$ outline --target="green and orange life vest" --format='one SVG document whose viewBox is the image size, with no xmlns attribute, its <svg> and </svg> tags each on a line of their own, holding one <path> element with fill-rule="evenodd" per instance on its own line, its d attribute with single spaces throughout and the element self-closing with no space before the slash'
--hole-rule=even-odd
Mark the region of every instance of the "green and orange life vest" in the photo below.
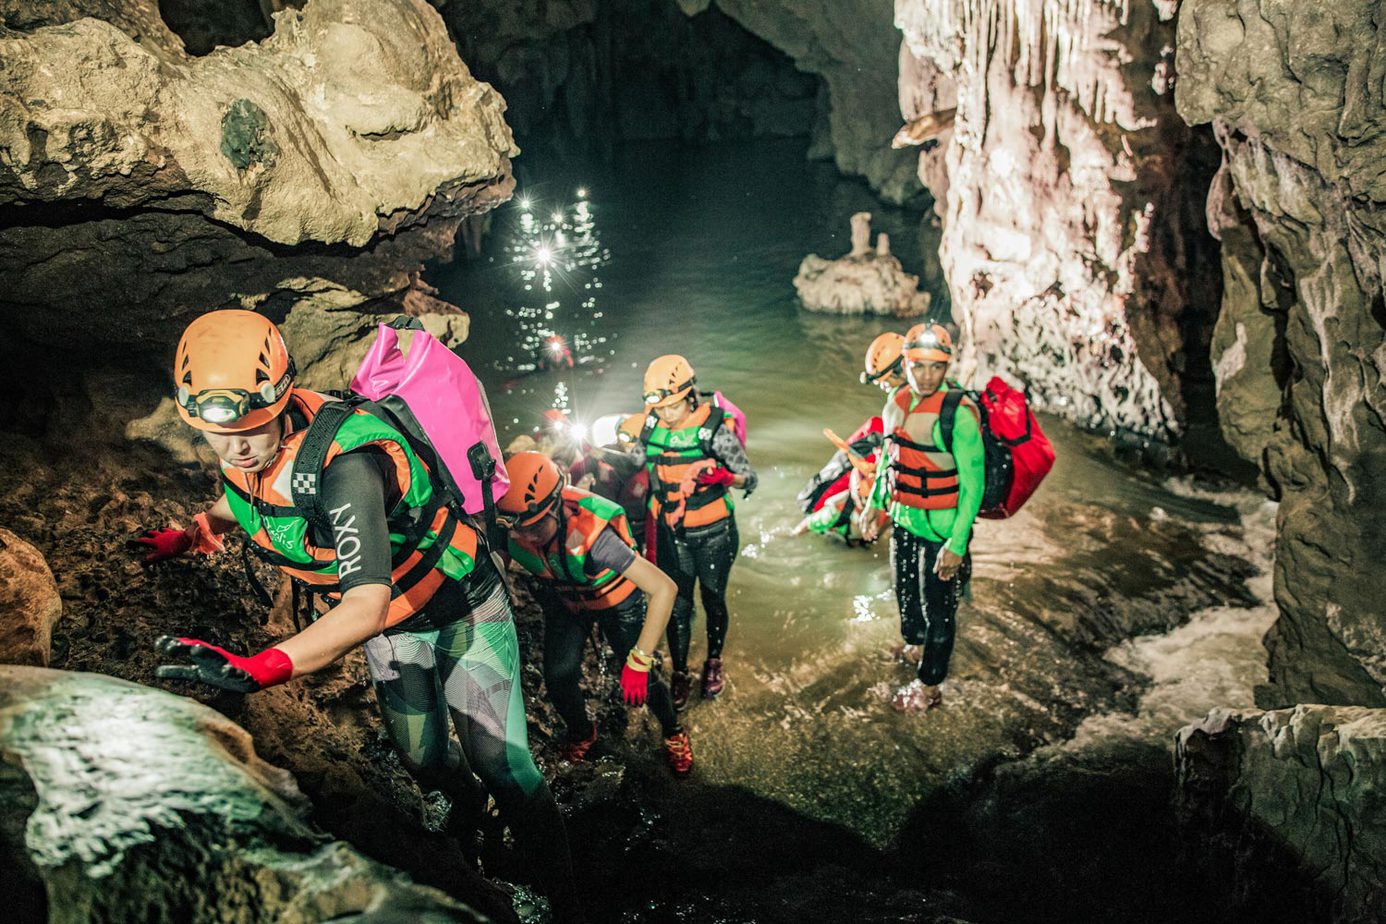
<svg viewBox="0 0 1386 924">
<path fill-rule="evenodd" d="M 677 528 L 695 528 L 711 525 L 729 517 L 735 508 L 732 498 L 725 485 L 697 485 L 689 496 L 682 496 L 681 484 L 694 465 L 704 460 L 717 460 L 711 449 L 713 436 L 727 415 L 711 400 L 702 402 L 676 429 L 667 428 L 652 411 L 648 416 L 640 437 L 646 448 L 647 469 L 650 475 L 649 501 L 651 513 L 663 516 L 665 524 Z M 678 500 L 684 500 L 682 520 L 675 520 Z"/>
<path fill-rule="evenodd" d="M 432 485 L 428 468 L 410 447 L 406 437 L 374 415 L 358 408 L 349 413 L 336 431 L 324 462 L 324 469 L 337 455 L 368 446 L 384 451 L 393 465 L 394 481 L 401 498 L 387 515 L 392 552 L 392 596 L 385 625 L 392 626 L 421 611 L 445 580 L 465 578 L 475 567 L 478 542 L 476 532 L 453 512 Z M 287 412 L 286 434 L 279 453 L 266 469 L 250 474 L 223 463 L 222 474 L 230 509 L 251 540 L 251 551 L 334 603 L 338 594 L 338 560 L 331 536 L 317 536 L 329 544 L 318 546 L 311 526 L 312 512 L 294 503 L 292 484 L 294 466 L 312 421 L 329 397 L 295 388 Z"/>
<path fill-rule="evenodd" d="M 621 573 L 605 568 L 594 577 L 588 577 L 586 570 L 587 559 L 595 542 L 605 528 L 611 526 L 619 537 L 634 549 L 635 543 L 623 509 L 618 503 L 577 488 L 565 485 L 560 496 L 561 512 L 559 532 L 546 548 L 540 549 L 523 542 L 512 533 L 509 542 L 511 557 L 529 572 L 554 587 L 569 608 L 576 611 L 603 611 L 618 605 L 636 591 L 636 585 Z"/>
</svg>

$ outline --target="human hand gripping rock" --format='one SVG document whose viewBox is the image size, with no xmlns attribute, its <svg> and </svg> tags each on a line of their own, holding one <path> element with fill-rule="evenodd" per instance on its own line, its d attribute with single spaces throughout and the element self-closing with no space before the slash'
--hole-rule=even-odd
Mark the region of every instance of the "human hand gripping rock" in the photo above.
<svg viewBox="0 0 1386 924">
<path fill-rule="evenodd" d="M 219 647 L 197 639 L 162 636 L 156 640 L 156 648 L 162 655 L 185 663 L 163 664 L 156 668 L 155 676 L 161 679 L 192 680 L 234 692 L 252 692 L 286 682 L 293 674 L 293 664 L 287 654 L 276 648 L 270 648 L 250 657 L 237 656 Z"/>
</svg>

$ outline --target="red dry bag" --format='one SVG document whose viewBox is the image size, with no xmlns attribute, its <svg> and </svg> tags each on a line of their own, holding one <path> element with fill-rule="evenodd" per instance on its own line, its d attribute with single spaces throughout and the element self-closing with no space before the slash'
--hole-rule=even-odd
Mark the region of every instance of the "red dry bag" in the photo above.
<svg viewBox="0 0 1386 924">
<path fill-rule="evenodd" d="M 999 520 L 1014 515 L 1035 491 L 1054 464 L 1055 456 L 1052 445 L 1041 429 L 1024 393 L 1012 387 L 999 376 L 993 376 L 981 394 L 970 393 L 982 411 L 981 427 L 986 459 L 986 482 L 982 507 L 978 516 Z M 952 422 L 961 395 L 959 389 L 953 389 L 946 397 L 940 420 L 946 450 L 951 451 Z M 947 400 L 957 393 L 959 398 Z"/>
</svg>

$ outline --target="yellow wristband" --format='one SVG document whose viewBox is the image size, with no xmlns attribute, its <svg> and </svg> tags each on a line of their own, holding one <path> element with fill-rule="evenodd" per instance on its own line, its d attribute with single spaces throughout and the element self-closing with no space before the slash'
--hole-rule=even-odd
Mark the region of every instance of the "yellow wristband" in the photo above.
<svg viewBox="0 0 1386 924">
<path fill-rule="evenodd" d="M 638 672 L 648 672 L 654 660 L 634 646 L 630 651 L 626 660 L 626 666 L 632 670 Z"/>
</svg>

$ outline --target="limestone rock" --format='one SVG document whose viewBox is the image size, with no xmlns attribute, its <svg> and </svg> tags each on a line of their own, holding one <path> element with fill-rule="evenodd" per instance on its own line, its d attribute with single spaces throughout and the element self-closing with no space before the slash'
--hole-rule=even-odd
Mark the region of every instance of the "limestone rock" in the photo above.
<svg viewBox="0 0 1386 924">
<path fill-rule="evenodd" d="M 450 256 L 457 223 L 506 199 L 513 186 L 508 159 L 516 153 L 498 93 L 469 75 L 436 12 L 421 0 L 319 0 L 275 14 L 275 33 L 262 41 L 191 58 L 160 20 L 153 0 L 114 5 L 102 0 L 56 0 L 21 15 L 0 7 L 13 31 L 0 31 L 0 198 L 9 219 L 0 231 L 0 269 L 6 279 L 0 318 L 16 335 L 5 343 L 20 363 L 38 347 L 62 347 L 70 356 L 165 361 L 178 332 L 198 311 L 251 304 L 281 318 L 301 295 L 294 281 L 315 278 L 360 295 L 362 307 L 389 312 L 410 295 L 423 260 Z"/>
<path fill-rule="evenodd" d="M 812 311 L 853 315 L 882 315 L 898 317 L 915 317 L 928 312 L 930 295 L 917 289 L 918 277 L 904 272 L 900 260 L 888 253 L 882 255 L 869 251 L 860 257 L 846 256 L 832 261 L 813 254 L 804 257 L 793 284 L 804 307 Z"/>
<path fill-rule="evenodd" d="M 1206 353 L 1216 307 L 1205 294 L 1216 289 L 1219 276 L 1201 211 L 1189 207 L 1185 187 L 1205 185 L 1216 164 L 1211 138 L 1181 124 L 1168 91 L 1175 27 L 1154 3 L 1101 0 L 1080 4 L 1056 4 L 1040 0 L 896 0 L 895 21 L 905 38 L 900 54 L 900 109 L 907 120 L 956 107 L 954 125 L 937 136 L 941 147 L 918 155 L 918 172 L 940 202 L 944 223 L 941 256 L 961 337 L 960 373 L 981 382 L 996 371 L 1028 383 L 1034 400 L 1084 425 L 1170 439 L 1184 428 L 1191 383 L 1210 378 Z"/>
<path fill-rule="evenodd" d="M 1342 36 L 1376 34 L 1379 7 L 1368 0 L 1328 4 L 1280 4 L 1257 0 L 1186 0 L 1179 11 L 1179 111 L 1192 123 L 1212 122 L 1225 162 L 1209 197 L 1208 211 L 1224 241 L 1225 292 L 1216 349 L 1225 431 L 1246 456 L 1260 463 L 1280 498 L 1275 593 L 1283 615 L 1269 636 L 1272 682 L 1258 702 L 1265 707 L 1305 701 L 1386 706 L 1386 623 L 1382 622 L 1380 564 L 1386 557 L 1380 511 L 1386 507 L 1386 290 L 1382 285 L 1386 256 L 1386 109 L 1381 82 L 1367 76 L 1386 68 L 1386 50 L 1374 42 L 1343 41 Z"/>
<path fill-rule="evenodd" d="M 1386 903 L 1386 797 L 1379 783 L 1386 775 L 1386 709 L 1302 705 L 1290 710 L 1240 714 L 1217 711 L 1179 732 L 1176 750 L 1176 806 L 1191 839 L 1207 862 L 1231 861 L 1239 892 L 1253 900 L 1269 875 L 1299 876 L 1316 886 L 1307 920 L 1376 921 Z"/>
<path fill-rule="evenodd" d="M 50 646 L 52 629 L 62 615 L 62 605 L 55 580 L 42 554 L 31 545 L 6 529 L 0 528 L 0 663 L 48 666 L 51 653 Z"/>
<path fill-rule="evenodd" d="M 184 698 L 106 676 L 18 667 L 0 667 L 0 833 L 2 849 L 21 864 L 5 873 L 19 881 L 6 897 L 24 918 L 57 921 L 392 921 L 467 922 L 487 920 L 461 903 L 365 857 L 343 842 L 330 840 L 306 821 L 307 803 L 289 774 L 258 759 L 249 735 L 218 713 Z"/>
</svg>

